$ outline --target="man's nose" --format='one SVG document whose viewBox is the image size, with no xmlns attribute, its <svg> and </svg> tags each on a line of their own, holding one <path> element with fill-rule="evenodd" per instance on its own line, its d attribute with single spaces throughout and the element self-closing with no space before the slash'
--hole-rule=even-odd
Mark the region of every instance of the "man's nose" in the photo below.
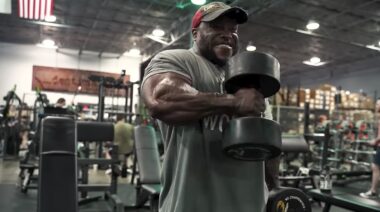
<svg viewBox="0 0 380 212">
<path fill-rule="evenodd" d="M 230 41 L 230 39 L 231 41 L 233 37 L 233 33 L 229 30 L 226 29 L 222 31 L 222 36 L 221 37 L 225 39 Z"/>
</svg>

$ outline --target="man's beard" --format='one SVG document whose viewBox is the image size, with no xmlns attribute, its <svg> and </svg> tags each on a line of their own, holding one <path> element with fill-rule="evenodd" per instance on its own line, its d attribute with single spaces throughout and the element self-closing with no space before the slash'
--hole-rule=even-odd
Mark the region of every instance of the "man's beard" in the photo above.
<svg viewBox="0 0 380 212">
<path fill-rule="evenodd" d="M 198 47 L 202 55 L 203 56 L 210 61 L 215 64 L 220 65 L 218 66 L 223 66 L 227 63 L 228 59 L 223 60 L 218 58 L 217 55 L 214 50 L 217 45 L 202 45 L 202 42 Z"/>
</svg>

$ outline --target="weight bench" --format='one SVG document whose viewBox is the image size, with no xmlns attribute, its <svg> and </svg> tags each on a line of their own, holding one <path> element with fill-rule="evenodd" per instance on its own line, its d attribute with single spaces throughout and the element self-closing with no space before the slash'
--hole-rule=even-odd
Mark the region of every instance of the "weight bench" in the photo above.
<svg viewBox="0 0 380 212">
<path fill-rule="evenodd" d="M 159 195 L 161 191 L 162 187 L 160 183 L 160 176 L 161 168 L 158 148 L 156 134 L 154 128 L 149 126 L 137 126 L 134 128 L 135 144 L 135 157 L 137 158 L 137 162 L 139 170 L 139 177 L 136 188 L 137 190 L 136 207 L 142 207 L 149 200 L 151 211 L 158 212 L 158 203 Z"/>
<path fill-rule="evenodd" d="M 282 137 L 282 152 L 284 157 L 286 157 L 286 154 L 291 153 L 305 153 L 305 154 L 309 152 L 309 146 L 305 139 L 301 136 L 288 136 L 286 137 Z M 285 184 L 286 187 L 288 181 L 290 181 L 294 182 L 294 183 L 293 187 L 298 188 L 301 181 L 308 181 L 312 184 L 312 188 L 317 188 L 316 183 L 312 177 L 307 174 L 306 176 L 301 173 L 300 173 L 296 175 L 286 176 L 279 176 L 279 180 Z"/>
<path fill-rule="evenodd" d="M 317 189 L 310 190 L 308 193 L 312 198 L 318 201 L 325 202 L 325 205 L 322 212 L 329 212 L 332 205 L 351 210 L 355 211 L 376 212 L 380 212 L 380 202 L 375 200 L 363 198 L 358 195 L 348 193 L 341 188 L 334 188 L 331 193 L 324 193 Z"/>
<path fill-rule="evenodd" d="M 113 128 L 113 124 L 109 123 L 93 122 L 76 122 L 72 119 L 64 117 L 47 117 L 42 120 L 42 124 L 39 167 L 40 171 L 38 185 L 37 212 L 78 212 L 78 192 L 105 191 L 105 199 L 111 201 L 113 212 L 120 212 L 124 211 L 123 204 L 116 194 L 117 182 L 117 176 L 112 176 L 111 185 L 88 185 L 84 184 L 78 185 L 78 164 L 85 165 L 96 163 L 109 164 L 113 165 L 119 161 L 114 160 L 98 159 L 82 159 L 78 160 L 77 155 L 77 140 L 84 141 L 96 141 L 113 140 L 114 133 Z"/>
</svg>

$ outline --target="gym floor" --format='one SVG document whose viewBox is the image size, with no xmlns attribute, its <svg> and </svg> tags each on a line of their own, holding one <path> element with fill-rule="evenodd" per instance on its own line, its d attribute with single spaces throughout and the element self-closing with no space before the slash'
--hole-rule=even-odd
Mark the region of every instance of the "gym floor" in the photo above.
<svg viewBox="0 0 380 212">
<path fill-rule="evenodd" d="M 18 161 L 4 161 L 0 160 L 0 212 L 27 212 L 36 211 L 37 190 L 29 190 L 27 194 L 21 193 L 17 186 L 18 174 Z M 130 178 L 119 178 L 118 196 L 126 204 L 134 202 L 134 187 L 128 184 Z M 98 201 L 96 202 L 90 203 L 79 207 L 81 212 L 107 212 L 111 210 L 106 201 Z M 108 183 L 110 179 L 109 179 L 104 170 L 90 170 L 90 183 Z M 336 207 L 332 207 L 330 211 L 333 212 L 345 212 L 349 211 Z M 318 212 L 323 211 L 321 207 L 314 203 L 313 206 L 313 212 Z M 139 212 L 149 211 L 146 209 L 134 210 L 130 209 L 126 211 Z M 360 188 L 366 188 L 370 185 L 368 183 L 367 187 L 360 185 Z"/>
</svg>

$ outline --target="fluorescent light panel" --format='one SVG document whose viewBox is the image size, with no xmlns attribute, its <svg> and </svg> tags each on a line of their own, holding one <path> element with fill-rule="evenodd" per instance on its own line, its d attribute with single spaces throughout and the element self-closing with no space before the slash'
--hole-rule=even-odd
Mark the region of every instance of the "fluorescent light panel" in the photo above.
<svg viewBox="0 0 380 212">
<path fill-rule="evenodd" d="M 314 30 L 318 29 L 320 25 L 318 25 L 320 24 L 314 21 L 312 21 L 308 23 L 306 27 L 306 28 L 310 30 Z"/>
<path fill-rule="evenodd" d="M 153 35 L 157 37 L 161 37 L 165 35 L 165 31 L 164 31 L 161 29 L 157 28 L 153 30 L 152 35 Z"/>
</svg>

